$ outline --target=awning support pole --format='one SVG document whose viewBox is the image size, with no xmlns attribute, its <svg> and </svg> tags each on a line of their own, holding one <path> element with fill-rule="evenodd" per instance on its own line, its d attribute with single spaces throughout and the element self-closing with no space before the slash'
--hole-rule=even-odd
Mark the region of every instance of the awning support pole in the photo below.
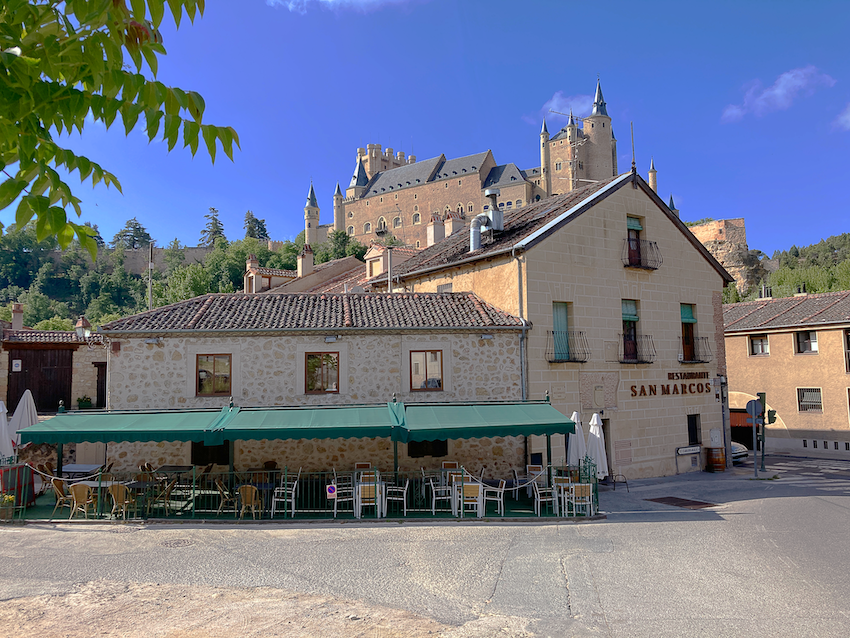
<svg viewBox="0 0 850 638">
<path fill-rule="evenodd" d="M 57 469 L 56 467 L 57 476 L 62 477 L 63 468 L 63 444 L 58 442 L 57 447 Z"/>
<path fill-rule="evenodd" d="M 394 473 L 397 475 L 398 471 L 398 441 L 393 439 L 393 451 Z"/>
<path fill-rule="evenodd" d="M 547 485 L 551 487 L 553 485 L 552 478 L 552 458 L 551 435 L 547 433 L 546 437 L 547 451 L 547 465 L 548 481 Z"/>
</svg>

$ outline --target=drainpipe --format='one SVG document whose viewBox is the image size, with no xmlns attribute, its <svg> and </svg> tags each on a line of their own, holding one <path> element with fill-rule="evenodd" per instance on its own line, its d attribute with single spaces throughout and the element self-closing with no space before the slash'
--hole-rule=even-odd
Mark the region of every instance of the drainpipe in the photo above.
<svg viewBox="0 0 850 638">
<path fill-rule="evenodd" d="M 517 283 L 518 297 L 518 312 L 522 325 L 522 331 L 520 337 L 521 388 L 522 392 L 522 400 L 526 401 L 528 397 L 527 380 L 527 339 L 528 323 L 524 317 L 524 295 L 521 262 L 520 258 L 516 252 L 516 246 L 511 251 L 512 258 L 516 259 L 518 279 Z"/>
</svg>

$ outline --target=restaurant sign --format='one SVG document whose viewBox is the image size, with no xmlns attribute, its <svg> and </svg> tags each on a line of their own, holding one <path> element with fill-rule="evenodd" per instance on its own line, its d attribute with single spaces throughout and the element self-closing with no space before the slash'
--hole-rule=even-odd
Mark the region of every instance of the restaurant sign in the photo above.
<svg viewBox="0 0 850 638">
<path fill-rule="evenodd" d="M 668 372 L 668 380 L 673 383 L 631 385 L 630 392 L 632 397 L 678 395 L 708 394 L 713 391 L 708 371 L 700 372 Z M 701 379 L 706 381 L 699 381 Z"/>
</svg>

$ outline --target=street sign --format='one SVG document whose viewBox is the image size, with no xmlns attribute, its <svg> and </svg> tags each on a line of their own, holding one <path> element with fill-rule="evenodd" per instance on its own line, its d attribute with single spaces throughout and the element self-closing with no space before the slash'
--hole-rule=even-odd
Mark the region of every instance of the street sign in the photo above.
<svg viewBox="0 0 850 638">
<path fill-rule="evenodd" d="M 336 486 L 334 485 L 327 485 L 326 488 L 327 498 L 331 499 L 335 499 L 337 495 L 336 490 Z"/>
<path fill-rule="evenodd" d="M 762 410 L 760 401 L 756 400 L 751 400 L 747 403 L 746 410 L 750 416 L 754 417 L 761 414 Z"/>
</svg>

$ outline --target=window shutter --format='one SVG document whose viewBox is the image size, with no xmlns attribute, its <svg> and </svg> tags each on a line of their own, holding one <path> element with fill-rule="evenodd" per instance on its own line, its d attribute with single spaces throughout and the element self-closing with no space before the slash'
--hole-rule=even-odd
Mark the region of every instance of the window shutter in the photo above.
<svg viewBox="0 0 850 638">
<path fill-rule="evenodd" d="M 680 304 L 681 322 L 694 324 L 698 323 L 693 314 L 693 304 Z"/>
</svg>

